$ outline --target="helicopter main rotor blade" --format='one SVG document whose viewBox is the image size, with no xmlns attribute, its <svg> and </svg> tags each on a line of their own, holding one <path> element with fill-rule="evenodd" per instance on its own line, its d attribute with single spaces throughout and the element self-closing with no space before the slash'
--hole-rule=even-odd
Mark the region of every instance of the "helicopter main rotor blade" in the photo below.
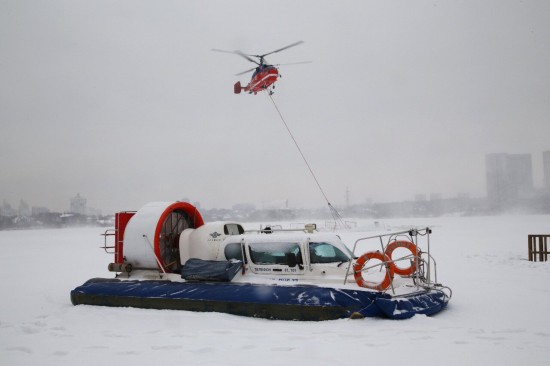
<svg viewBox="0 0 550 366">
<path fill-rule="evenodd" d="M 262 57 L 276 53 L 287 49 L 298 45 L 304 43 L 304 41 L 299 41 L 294 43 L 293 43 L 282 48 L 276 50 L 257 57 Z"/>
<path fill-rule="evenodd" d="M 300 62 L 297 62 L 280 64 L 272 65 L 277 67 L 280 66 L 294 65 L 301 64 L 308 64 L 313 62 L 311 61 L 304 61 Z M 256 69 L 257 68 L 252 68 L 245 71 L 239 73 L 234 75 L 237 76 L 242 75 L 250 72 Z"/>
<path fill-rule="evenodd" d="M 218 49 L 211 49 L 211 51 L 219 52 L 224 53 L 233 53 L 234 55 L 235 51 L 230 51 Z"/>
<path fill-rule="evenodd" d="M 257 61 L 252 59 L 245 54 L 243 52 L 239 50 L 231 51 L 216 49 L 211 49 L 212 51 L 224 53 L 229 53 L 238 55 L 244 58 L 249 61 L 259 65 L 259 64 Z"/>
<path fill-rule="evenodd" d="M 303 61 L 301 62 L 296 62 L 280 64 L 274 65 L 275 66 L 284 66 L 291 65 L 304 64 L 308 64 L 313 62 L 311 61 Z"/>
<path fill-rule="evenodd" d="M 254 64 L 260 65 L 260 63 L 255 60 L 252 59 L 242 52 L 238 50 L 234 52 L 234 53 L 246 59 L 251 62 L 256 63 Z"/>
<path fill-rule="evenodd" d="M 256 69 L 257 68 L 251 68 L 251 69 L 244 71 L 240 73 L 235 74 L 235 76 L 237 76 L 245 74 L 250 72 Z"/>
</svg>

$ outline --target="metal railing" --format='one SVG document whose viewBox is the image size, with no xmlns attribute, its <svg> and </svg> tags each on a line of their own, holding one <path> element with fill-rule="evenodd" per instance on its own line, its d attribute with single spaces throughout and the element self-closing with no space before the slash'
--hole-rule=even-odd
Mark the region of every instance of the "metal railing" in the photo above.
<svg viewBox="0 0 550 366">
<path fill-rule="evenodd" d="M 99 234 L 103 236 L 104 236 L 104 245 L 101 247 L 100 248 L 104 249 L 105 252 L 110 254 L 114 254 L 116 246 L 114 245 L 108 245 L 107 242 L 107 238 L 110 236 L 115 236 L 116 234 L 116 230 L 114 229 L 107 229 L 103 234 Z"/>
<path fill-rule="evenodd" d="M 423 287 L 438 286 L 437 281 L 437 264 L 430 252 L 430 235 L 432 231 L 429 227 L 421 229 L 413 229 L 402 231 L 389 233 L 360 238 L 355 241 L 352 251 L 355 256 L 357 247 L 360 242 L 364 242 L 370 240 L 378 240 L 382 253 L 384 253 L 388 245 L 399 238 L 404 237 L 416 246 L 418 252 L 400 258 L 392 259 L 391 262 L 396 263 L 401 261 L 412 260 L 417 262 L 416 270 L 411 276 L 416 284 L 417 288 Z M 425 237 L 427 252 L 420 251 L 418 236 Z M 387 270 L 389 263 L 383 262 L 375 266 L 385 266 Z M 349 274 L 352 264 L 352 260 L 348 265 L 347 273 Z M 343 282 L 346 284 L 348 275 Z M 393 279 L 391 286 L 393 292 Z M 432 282 L 432 273 L 434 280 Z"/>
<path fill-rule="evenodd" d="M 279 232 L 297 232 L 312 233 L 317 231 L 317 226 L 313 222 L 309 224 L 305 224 L 301 227 L 294 226 L 289 229 L 282 228 L 282 225 L 268 225 L 264 227 L 262 226 L 258 229 L 253 229 L 245 230 L 245 233 L 268 234 Z"/>
</svg>

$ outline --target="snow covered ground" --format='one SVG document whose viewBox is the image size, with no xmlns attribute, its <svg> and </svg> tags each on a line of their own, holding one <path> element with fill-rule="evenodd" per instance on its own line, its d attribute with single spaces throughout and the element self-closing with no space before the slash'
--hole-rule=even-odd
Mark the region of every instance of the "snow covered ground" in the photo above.
<svg viewBox="0 0 550 366">
<path fill-rule="evenodd" d="M 550 234 L 550 215 L 540 216 L 511 216 L 380 220 L 388 229 L 412 225 L 433 227 L 432 250 L 438 265 L 438 280 L 454 289 L 448 309 L 433 317 L 419 316 L 403 321 L 373 319 L 314 322 L 276 321 L 214 313 L 77 306 L 71 305 L 69 295 L 71 290 L 90 278 L 111 276 L 106 269 L 111 257 L 98 248 L 102 242 L 101 229 L 89 228 L 54 230 L 0 231 L 0 364 L 5 365 L 88 365 L 109 364 L 142 365 L 247 365 L 314 364 L 333 365 L 406 363 L 410 365 L 548 365 L 550 352 L 550 262 L 527 262 L 527 234 Z M 341 235 L 349 246 L 366 232 L 348 232 Z M 362 220 L 358 229 L 372 227 L 373 220 Z"/>
</svg>

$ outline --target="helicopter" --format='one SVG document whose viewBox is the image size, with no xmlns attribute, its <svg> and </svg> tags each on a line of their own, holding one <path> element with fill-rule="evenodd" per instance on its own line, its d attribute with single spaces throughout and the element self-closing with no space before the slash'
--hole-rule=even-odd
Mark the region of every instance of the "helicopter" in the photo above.
<svg viewBox="0 0 550 366">
<path fill-rule="evenodd" d="M 212 51 L 236 54 L 257 65 L 258 66 L 237 74 L 236 75 L 242 75 L 254 71 L 250 81 L 246 86 L 242 86 L 240 81 L 234 84 L 234 93 L 239 94 L 243 91 L 255 95 L 259 92 L 264 91 L 268 91 L 270 95 L 273 94 L 275 86 L 274 84 L 280 76 L 277 66 L 281 64 L 275 65 L 268 64 L 265 58 L 267 56 L 287 49 L 298 45 L 304 43 L 303 41 L 299 41 L 281 48 L 261 55 L 252 55 L 246 54 L 239 50 L 232 51 L 228 51 L 217 49 L 212 49 Z M 312 61 L 306 61 L 302 62 L 296 62 L 291 64 L 298 64 L 309 63 Z"/>
</svg>

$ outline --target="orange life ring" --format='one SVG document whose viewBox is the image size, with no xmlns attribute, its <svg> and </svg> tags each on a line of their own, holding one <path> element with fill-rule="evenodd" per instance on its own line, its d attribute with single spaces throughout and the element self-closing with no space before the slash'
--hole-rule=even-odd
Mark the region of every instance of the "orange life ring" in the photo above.
<svg viewBox="0 0 550 366">
<path fill-rule="evenodd" d="M 373 252 L 368 252 L 359 257 L 353 266 L 354 273 L 354 277 L 357 284 L 361 287 L 369 288 L 375 290 L 382 291 L 389 287 L 391 283 L 393 276 L 393 265 L 390 258 L 385 254 L 378 251 Z M 371 259 L 377 259 L 388 264 L 385 268 L 386 268 L 386 274 L 383 280 L 379 283 L 370 282 L 365 280 L 362 275 L 362 270 L 366 262 Z"/>
<path fill-rule="evenodd" d="M 393 269 L 396 274 L 403 276 L 407 276 L 411 275 L 416 271 L 417 267 L 417 263 L 416 256 L 420 254 L 420 252 L 415 244 L 409 241 L 403 240 L 397 240 L 390 243 L 386 248 L 384 254 L 386 255 L 393 261 L 392 254 L 395 249 L 400 248 L 405 248 L 409 250 L 413 255 L 413 259 L 410 266 L 406 268 L 400 268 L 393 262 Z"/>
</svg>

